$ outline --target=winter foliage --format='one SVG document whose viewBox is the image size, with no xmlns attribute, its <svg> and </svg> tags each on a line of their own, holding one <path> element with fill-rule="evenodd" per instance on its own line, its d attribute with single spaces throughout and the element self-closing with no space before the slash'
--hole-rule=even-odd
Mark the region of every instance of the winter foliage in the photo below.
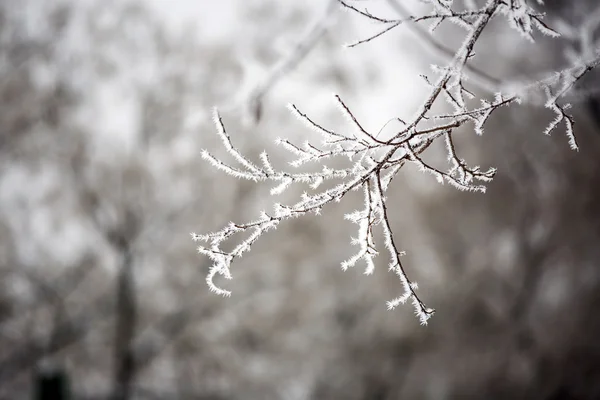
<svg viewBox="0 0 600 400">
<path fill-rule="evenodd" d="M 276 170 L 265 151 L 259 155 L 260 164 L 253 162 L 236 148 L 218 111 L 214 109 L 216 131 L 224 146 L 237 164 L 229 164 L 204 151 L 201 156 L 214 167 L 234 177 L 255 182 L 266 181 L 273 183 L 271 195 L 279 195 L 292 185 L 304 185 L 308 188 L 294 204 L 275 203 L 272 210 L 264 211 L 255 219 L 245 223 L 231 222 L 220 230 L 205 234 L 192 233 L 192 238 L 203 243 L 197 250 L 212 260 L 213 264 L 206 279 L 210 290 L 228 297 L 231 292 L 215 284 L 214 278 L 218 275 L 231 280 L 231 264 L 248 251 L 263 234 L 278 227 L 283 221 L 310 213 L 319 214 L 325 206 L 342 201 L 350 191 L 361 191 L 364 198 L 364 207 L 346 215 L 346 219 L 357 225 L 357 235 L 350 240 L 359 250 L 340 264 L 345 271 L 360 262 L 365 264 L 365 274 L 373 273 L 375 266 L 374 260 L 383 247 L 389 258 L 389 270 L 398 276 L 402 289 L 398 296 L 386 303 L 390 310 L 406 302 L 412 303 L 419 321 L 425 325 L 435 311 L 424 303 L 417 293 L 418 285 L 409 278 L 402 260 L 403 250 L 394 235 L 388 214 L 395 211 L 385 195 L 392 181 L 405 164 L 411 163 L 441 183 L 447 183 L 460 190 L 485 193 L 497 170 L 468 164 L 459 154 L 455 141 L 455 135 L 464 134 L 464 127 L 471 127 L 477 135 L 482 135 L 487 121 L 500 107 L 516 104 L 541 105 L 552 111 L 555 117 L 541 132 L 548 134 L 564 128 L 571 149 L 579 150 L 573 129 L 574 119 L 569 113 L 570 104 L 564 101 L 585 75 L 600 64 L 599 48 L 592 35 L 600 20 L 599 16 L 593 15 L 579 27 L 572 27 L 559 20 L 554 28 L 544 20 L 543 1 L 511 0 L 488 0 L 483 4 L 474 1 L 422 0 L 430 11 L 421 15 L 410 15 L 395 19 L 373 15 L 365 7 L 369 2 L 338 0 L 339 6 L 380 26 L 376 34 L 353 43 L 349 47 L 365 44 L 397 28 L 410 24 L 426 24 L 431 35 L 435 35 L 437 27 L 446 22 L 454 23 L 464 30 L 464 40 L 443 66 L 433 66 L 430 76 L 423 76 L 429 87 L 429 92 L 416 113 L 409 119 L 396 118 L 404 126 L 388 138 L 379 138 L 379 132 L 372 132 L 364 128 L 351 109 L 337 94 L 332 99 L 352 127 L 346 132 L 333 131 L 314 120 L 295 105 L 288 107 L 298 120 L 321 135 L 321 143 L 294 143 L 281 137 L 276 143 L 292 156 L 289 170 Z M 571 64 L 532 82 L 500 83 L 488 80 L 469 65 L 477 42 L 493 19 L 503 19 L 526 40 L 533 42 L 538 34 L 554 38 L 562 35 L 573 42 Z M 446 169 L 440 169 L 424 160 L 423 155 L 436 140 L 445 143 L 448 165 Z M 491 97 L 479 98 L 467 87 L 476 82 L 492 93 Z M 347 168 L 331 167 L 332 159 L 346 156 L 351 163 Z M 222 246 L 237 234 L 245 234 L 244 239 L 228 251 Z M 434 112 L 434 106 L 445 101 L 451 108 L 452 112 Z M 297 167 L 314 164 L 313 172 L 297 172 Z M 375 233 L 378 228 L 383 234 L 383 243 L 378 245 Z M 404 11 L 399 1 L 389 0 L 397 10 Z M 324 189 L 320 188 L 324 182 L 332 183 Z"/>
</svg>

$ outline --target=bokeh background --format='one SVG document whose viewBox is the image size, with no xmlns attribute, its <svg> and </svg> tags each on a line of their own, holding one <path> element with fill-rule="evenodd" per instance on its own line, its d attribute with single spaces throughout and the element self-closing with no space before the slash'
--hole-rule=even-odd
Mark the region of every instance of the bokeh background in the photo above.
<svg viewBox="0 0 600 400">
<path fill-rule="evenodd" d="M 419 283 L 421 297 L 438 311 L 427 327 L 420 326 L 410 305 L 387 312 L 386 303 L 402 290 L 382 255 L 372 276 L 364 276 L 360 265 L 344 273 L 338 265 L 354 251 L 349 241 L 356 228 L 342 217 L 363 202 L 358 193 L 314 216 L 290 221 L 262 238 L 232 270 L 235 279 L 222 283 L 234 293 L 227 299 L 210 293 L 204 280 L 211 261 L 197 254 L 189 232 L 209 232 L 232 220 L 242 222 L 278 201 L 291 200 L 305 188 L 293 188 L 279 199 L 270 198 L 268 186 L 239 181 L 211 168 L 200 156 L 202 148 L 227 159 L 211 122 L 211 108 L 218 105 L 235 144 L 253 159 L 266 148 L 275 164 L 285 169 L 289 157 L 272 143 L 279 136 L 302 142 L 315 136 L 284 107 L 291 101 L 316 120 L 338 130 L 351 129 L 334 104 L 331 92 L 339 93 L 367 129 L 376 130 L 392 117 L 409 118 L 426 95 L 426 85 L 418 75 L 444 60 L 411 29 L 396 30 L 368 44 L 347 50 L 342 45 L 374 33 L 378 27 L 323 0 L 4 0 L 0 2 L 0 399 L 31 399 L 40 377 L 68 375 L 73 399 L 361 399 L 600 399 L 600 131 L 593 97 L 574 106 L 580 152 L 572 152 L 560 130 L 549 137 L 541 132 L 554 115 L 546 110 L 527 105 L 501 110 L 490 120 L 482 138 L 467 129 L 458 144 L 465 158 L 483 167 L 496 166 L 499 173 L 485 195 L 460 192 L 409 166 L 400 174 L 388 196 L 395 232 L 403 250 L 409 275 Z M 523 41 L 498 18 L 476 48 L 475 66 L 502 81 L 531 78 L 564 65 L 568 41 L 539 38 L 537 45 Z M 598 6 L 594 0 L 547 1 L 549 16 L 576 24 Z M 438 40 L 451 47 L 460 42 L 460 27 L 440 26 Z M 393 17 L 390 1 L 371 1 L 369 10 Z M 445 158 L 441 147 L 431 149 L 431 158 Z M 315 35 L 306 50 L 297 46 L 308 36 Z"/>
</svg>

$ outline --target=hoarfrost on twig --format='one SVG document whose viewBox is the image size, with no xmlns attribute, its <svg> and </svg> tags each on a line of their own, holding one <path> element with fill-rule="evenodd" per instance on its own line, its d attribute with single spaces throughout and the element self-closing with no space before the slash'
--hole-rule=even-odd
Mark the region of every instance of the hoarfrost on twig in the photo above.
<svg viewBox="0 0 600 400">
<path fill-rule="evenodd" d="M 205 151 L 201 155 L 216 168 L 236 178 L 254 181 L 268 181 L 274 183 L 270 194 L 278 195 L 293 185 L 303 184 L 310 188 L 293 204 L 276 203 L 271 213 L 261 212 L 257 219 L 243 224 L 231 222 L 219 231 L 201 235 L 193 233 L 191 238 L 204 243 L 197 250 L 214 261 L 206 279 L 210 290 L 227 297 L 231 292 L 216 285 L 213 279 L 218 275 L 231 280 L 231 264 L 249 250 L 255 241 L 287 219 L 296 218 L 312 212 L 318 214 L 326 206 L 340 201 L 351 191 L 362 189 L 364 204 L 362 209 L 346 214 L 345 218 L 358 226 L 357 235 L 350 241 L 358 247 L 358 251 L 340 264 L 345 271 L 360 262 L 365 264 L 365 274 L 373 274 L 378 251 L 375 230 L 380 229 L 383 234 L 383 245 L 390 258 L 389 269 L 397 275 L 401 283 L 402 294 L 387 303 L 388 310 L 410 301 L 421 323 L 426 324 L 435 311 L 424 303 L 417 293 L 418 285 L 409 278 L 401 259 L 404 253 L 395 239 L 390 222 L 388 202 L 385 195 L 393 179 L 406 163 L 412 163 L 441 183 L 445 182 L 460 190 L 484 192 L 497 171 L 493 167 L 483 171 L 480 166 L 471 166 L 459 155 L 454 139 L 460 128 L 471 125 L 477 135 L 483 134 L 486 121 L 500 108 L 515 103 L 529 102 L 533 92 L 541 92 L 544 106 L 556 115 L 544 132 L 549 134 L 563 124 L 572 150 L 578 149 L 573 130 L 574 120 L 567 112 L 571 106 L 563 101 L 579 80 L 600 64 L 600 46 L 593 42 L 593 32 L 600 23 L 600 11 L 578 30 L 563 23 L 560 27 L 570 39 L 581 41 L 581 57 L 573 57 L 573 64 L 547 77 L 523 85 L 499 88 L 492 98 L 481 98 L 478 107 L 468 105 L 477 96 L 465 86 L 469 73 L 474 73 L 485 88 L 498 87 L 498 83 L 484 73 L 467 64 L 474 55 L 473 48 L 492 18 L 503 16 L 512 28 L 527 40 L 534 41 L 536 32 L 553 37 L 560 35 L 543 21 L 543 15 L 532 8 L 526 0 L 488 0 L 481 8 L 471 1 L 466 9 L 456 10 L 453 0 L 422 0 L 430 5 L 430 13 L 418 16 L 404 15 L 399 19 L 376 16 L 347 0 L 338 0 L 340 7 L 382 26 L 375 34 L 354 43 L 351 47 L 369 42 L 401 26 L 425 23 L 434 31 L 442 23 L 451 22 L 463 27 L 466 33 L 461 45 L 453 52 L 432 42 L 447 58 L 446 65 L 434 67 L 435 79 L 423 76 L 429 86 L 429 93 L 414 116 L 408 121 L 395 117 L 403 126 L 388 140 L 379 140 L 378 135 L 387 123 L 375 133 L 369 131 L 358 119 L 348 104 L 339 95 L 334 95 L 334 101 L 353 129 L 346 133 L 340 133 L 327 128 L 304 113 L 294 104 L 288 108 L 302 123 L 322 136 L 321 144 L 306 142 L 301 145 L 285 139 L 277 139 L 276 143 L 294 158 L 288 163 L 293 169 L 305 164 L 315 166 L 313 172 L 277 171 L 266 152 L 260 154 L 260 165 L 253 163 L 234 146 L 219 113 L 214 111 L 216 133 L 237 165 L 229 165 Z M 422 155 L 437 139 L 444 140 L 449 165 L 446 171 L 424 161 Z M 229 251 L 223 250 L 222 245 L 238 233 L 247 233 L 246 238 Z M 340 156 L 347 157 L 352 164 L 346 168 L 333 168 L 327 163 Z M 454 109 L 449 113 L 433 113 L 432 108 L 441 98 Z M 324 181 L 332 181 L 328 189 L 319 189 Z M 401 14 L 406 14 L 401 5 L 395 4 Z M 398 0 L 388 0 L 393 6 Z"/>
</svg>

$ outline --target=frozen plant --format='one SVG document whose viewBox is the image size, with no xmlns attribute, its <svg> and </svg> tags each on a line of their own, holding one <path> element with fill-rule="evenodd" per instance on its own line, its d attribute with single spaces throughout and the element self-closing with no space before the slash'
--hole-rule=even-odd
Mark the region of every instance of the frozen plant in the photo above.
<svg viewBox="0 0 600 400">
<path fill-rule="evenodd" d="M 213 278 L 218 274 L 230 280 L 232 263 L 250 249 L 261 236 L 287 219 L 300 217 L 308 213 L 319 214 L 327 204 L 339 202 L 351 191 L 363 191 L 364 207 L 346 215 L 346 219 L 358 225 L 358 236 L 351 241 L 360 249 L 340 265 L 345 270 L 362 260 L 366 265 L 365 274 L 374 272 L 374 258 L 379 252 L 374 233 L 377 226 L 383 231 L 385 249 L 390 258 L 389 269 L 397 274 L 402 286 L 402 294 L 386 303 L 390 310 L 405 302 L 411 302 L 421 323 L 425 325 L 435 310 L 426 306 L 417 293 L 418 285 L 409 278 L 401 259 L 403 252 L 392 231 L 389 214 L 393 209 L 387 201 L 386 193 L 393 179 L 406 163 L 413 163 L 441 183 L 446 182 L 460 190 L 485 192 L 487 183 L 493 179 L 496 169 L 468 165 L 458 154 L 453 138 L 460 128 L 470 124 L 478 135 L 482 135 L 487 119 L 501 107 L 524 102 L 543 105 L 554 112 L 555 118 L 544 131 L 547 135 L 561 126 L 565 129 L 571 149 L 578 150 L 573 130 L 573 118 L 568 112 L 570 105 L 563 100 L 580 79 L 600 63 L 599 46 L 593 39 L 600 18 L 593 16 L 578 29 L 566 26 L 564 22 L 555 30 L 544 22 L 543 15 L 526 0 L 488 0 L 480 7 L 473 1 L 466 1 L 460 5 L 454 0 L 422 0 L 430 10 L 424 15 L 408 15 L 398 0 L 388 0 L 401 17 L 397 19 L 384 18 L 373 15 L 364 8 L 365 1 L 337 1 L 341 7 L 382 26 L 375 35 L 349 45 L 351 47 L 369 42 L 406 23 L 421 30 L 419 24 L 429 24 L 429 34 L 433 35 L 437 26 L 446 21 L 454 23 L 464 29 L 465 37 L 458 49 L 451 51 L 438 44 L 432 36 L 428 40 L 447 57 L 446 65 L 433 68 L 433 78 L 423 77 L 430 87 L 429 93 L 415 115 L 405 121 L 398 117 L 403 127 L 387 139 L 380 139 L 377 133 L 366 131 L 347 104 L 337 95 L 333 98 L 354 129 L 350 134 L 330 130 L 313 120 L 293 104 L 289 109 L 307 126 L 321 134 L 323 143 L 295 144 L 285 139 L 277 139 L 277 144 L 296 157 L 290 162 L 291 168 L 310 163 L 318 165 L 315 172 L 305 173 L 275 170 L 265 152 L 260 155 L 260 163 L 253 163 L 234 146 L 218 111 L 213 111 L 217 132 L 225 147 L 239 165 L 228 165 L 204 150 L 202 156 L 216 168 L 235 177 L 255 181 L 269 181 L 275 184 L 270 194 L 279 194 L 293 184 L 304 184 L 310 186 L 310 193 L 305 192 L 294 204 L 275 204 L 271 212 L 264 211 L 254 220 L 244 223 L 231 222 L 219 231 L 206 234 L 191 233 L 194 240 L 206 242 L 197 249 L 214 262 L 207 276 L 207 282 L 211 290 L 227 297 L 231 292 L 216 285 Z M 537 32 L 556 38 L 563 32 L 577 44 L 568 66 L 533 82 L 508 85 L 493 81 L 469 64 L 475 45 L 493 18 L 503 18 L 527 40 L 533 41 Z M 422 155 L 437 140 L 444 140 L 449 165 L 447 170 L 438 169 L 423 160 Z M 476 96 L 464 85 L 470 77 L 494 94 L 488 98 L 480 98 L 477 106 L 471 106 Z M 331 158 L 346 155 L 353 163 L 346 169 L 333 168 L 327 165 Z M 230 251 L 223 250 L 222 244 L 241 232 L 248 236 Z M 439 101 L 447 101 L 454 111 L 448 113 L 434 113 L 431 108 Z M 319 189 L 323 181 L 333 181 L 328 189 Z M 543 2 L 538 0 L 536 6 L 543 9 Z"/>
</svg>

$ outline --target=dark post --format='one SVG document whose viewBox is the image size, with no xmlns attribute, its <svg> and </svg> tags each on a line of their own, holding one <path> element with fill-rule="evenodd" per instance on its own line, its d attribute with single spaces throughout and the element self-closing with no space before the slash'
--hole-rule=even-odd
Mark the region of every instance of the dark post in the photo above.
<svg viewBox="0 0 600 400">
<path fill-rule="evenodd" d="M 70 384 L 68 374 L 62 369 L 54 369 L 52 370 L 38 370 L 34 372 L 34 381 L 33 400 L 70 400 Z"/>
</svg>

